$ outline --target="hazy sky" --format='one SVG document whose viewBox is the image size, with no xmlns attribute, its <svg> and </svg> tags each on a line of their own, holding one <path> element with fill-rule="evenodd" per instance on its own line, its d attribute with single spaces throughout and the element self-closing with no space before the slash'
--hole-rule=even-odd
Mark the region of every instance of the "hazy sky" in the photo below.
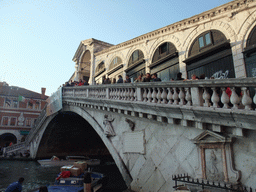
<svg viewBox="0 0 256 192">
<path fill-rule="evenodd" d="M 6 81 L 9 85 L 22 87 L 37 92 L 41 92 L 41 87 L 46 87 L 46 94 L 50 96 L 57 88 L 68 80 L 74 72 L 75 68 L 75 64 L 72 59 L 81 41 L 86 39 L 93 38 L 113 44 L 118 44 L 157 29 L 171 24 L 229 2 L 231 0 L 142 0 L 36 0 L 0 0 L 0 81 Z"/>
</svg>

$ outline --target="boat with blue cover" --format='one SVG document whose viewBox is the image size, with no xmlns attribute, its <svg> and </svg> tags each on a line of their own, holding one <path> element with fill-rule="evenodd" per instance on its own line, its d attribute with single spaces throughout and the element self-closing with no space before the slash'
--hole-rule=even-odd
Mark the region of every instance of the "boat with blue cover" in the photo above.
<svg viewBox="0 0 256 192">
<path fill-rule="evenodd" d="M 84 181 L 86 176 L 85 175 L 89 173 L 91 177 L 91 191 L 95 192 L 101 189 L 106 183 L 106 178 L 104 174 L 96 172 L 86 172 L 78 176 L 72 176 L 65 178 L 60 177 L 60 178 L 55 180 L 54 184 L 52 185 L 47 186 L 48 192 L 83 192 L 84 190 Z M 38 190 L 34 192 L 39 192 L 39 190 Z M 61 174 L 57 175 L 60 176 L 60 175 Z"/>
</svg>

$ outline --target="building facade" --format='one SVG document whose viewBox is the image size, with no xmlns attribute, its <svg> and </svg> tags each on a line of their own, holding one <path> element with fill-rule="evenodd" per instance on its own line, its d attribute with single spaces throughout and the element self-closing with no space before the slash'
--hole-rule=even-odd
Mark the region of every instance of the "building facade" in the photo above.
<svg viewBox="0 0 256 192">
<path fill-rule="evenodd" d="M 256 16 L 255 9 L 256 2 L 253 0 L 236 0 L 202 13 L 148 33 L 117 45 L 113 45 L 93 39 L 89 39 L 81 42 L 77 50 L 73 59 L 76 70 L 74 74 L 75 79 L 83 79 L 85 75 L 89 80 L 89 84 L 101 84 L 104 77 L 117 78 L 119 74 L 124 77 L 127 73 L 134 81 L 140 74 L 151 73 L 157 73 L 160 78 L 164 81 L 169 81 L 176 78 L 177 73 L 181 72 L 184 78 L 191 78 L 192 74 L 199 76 L 203 74 L 208 78 L 212 77 L 217 78 L 233 78 L 252 77 L 256 76 L 256 65 L 254 61 L 256 56 L 256 50 L 255 46 L 256 40 L 256 24 L 255 20 Z"/>
<path fill-rule="evenodd" d="M 14 86 L 10 86 L 6 83 L 1 82 L 0 87 L 0 146 L 3 147 L 7 146 L 11 143 L 15 144 L 25 140 L 26 135 L 27 135 L 34 124 L 41 111 L 44 107 L 46 103 L 46 99 L 48 98 L 45 94 L 45 88 L 42 88 L 42 94 L 38 93 L 19 87 Z"/>
</svg>

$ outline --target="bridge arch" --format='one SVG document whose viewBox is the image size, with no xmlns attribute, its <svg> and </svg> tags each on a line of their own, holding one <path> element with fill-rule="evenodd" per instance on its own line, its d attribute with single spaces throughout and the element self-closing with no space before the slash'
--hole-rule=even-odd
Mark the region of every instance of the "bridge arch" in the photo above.
<svg viewBox="0 0 256 192">
<path fill-rule="evenodd" d="M 94 129 L 100 137 L 112 156 L 119 170 L 122 175 L 125 182 L 126 182 L 127 186 L 129 186 L 132 180 L 132 179 L 122 159 L 110 141 L 106 136 L 103 131 L 103 129 L 97 121 L 87 112 L 81 108 L 77 106 L 73 106 L 65 105 L 63 107 L 63 111 L 71 111 L 79 115 L 85 119 Z"/>
<path fill-rule="evenodd" d="M 103 131 L 103 129 L 99 123 L 86 111 L 78 106 L 74 106 L 64 105 L 62 110 L 61 113 L 70 112 L 80 116 L 82 118 L 91 126 L 98 135 L 102 141 L 112 157 L 116 164 L 127 186 L 130 186 L 132 179 L 129 172 L 122 159 L 119 155 L 117 151 L 114 147 L 111 142 L 106 136 Z M 36 135 L 31 143 L 31 146 L 35 148 L 35 153 L 34 151 L 35 156 L 38 156 L 38 151 L 40 151 L 39 147 L 41 142 L 44 142 L 43 137 L 44 132 L 46 132 L 47 126 L 51 125 L 50 124 L 57 115 L 57 114 L 54 115 L 47 118 L 47 123 L 44 124 L 39 134 Z M 36 145 L 38 146 L 33 146 Z"/>
</svg>

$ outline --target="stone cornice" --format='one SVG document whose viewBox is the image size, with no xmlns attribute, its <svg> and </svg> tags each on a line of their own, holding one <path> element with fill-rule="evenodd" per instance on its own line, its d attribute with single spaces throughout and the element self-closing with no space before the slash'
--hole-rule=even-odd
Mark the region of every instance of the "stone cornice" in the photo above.
<svg viewBox="0 0 256 192">
<path fill-rule="evenodd" d="M 212 19 L 217 16 L 223 15 L 233 10 L 237 10 L 239 8 L 247 8 L 249 4 L 255 2 L 256 0 L 235 0 L 230 2 L 199 14 L 183 20 L 164 27 L 156 30 L 137 37 L 119 44 L 103 50 L 95 54 L 96 56 L 99 55 L 127 46 L 132 45 L 138 42 L 145 41 L 160 35 L 172 33 L 180 30 L 184 30 L 186 28 L 191 27 L 199 23 L 200 22 Z"/>
<path fill-rule="evenodd" d="M 77 57 L 78 59 L 79 57 L 82 53 L 83 51 L 82 47 L 85 45 L 86 46 L 92 46 L 94 43 L 102 46 L 109 47 L 113 46 L 113 44 L 110 44 L 93 38 L 92 38 L 85 40 L 81 41 L 77 50 L 72 60 L 75 62 L 77 61 Z"/>
</svg>

